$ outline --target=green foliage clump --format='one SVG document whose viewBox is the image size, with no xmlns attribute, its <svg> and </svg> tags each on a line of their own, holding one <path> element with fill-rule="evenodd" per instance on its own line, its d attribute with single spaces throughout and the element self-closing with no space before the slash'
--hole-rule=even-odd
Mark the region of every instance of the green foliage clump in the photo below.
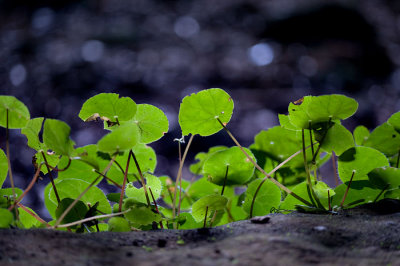
<svg viewBox="0 0 400 266">
<path fill-rule="evenodd" d="M 0 96 L 0 126 L 6 128 L 6 152 L 0 149 L 0 228 L 18 227 L 23 228 L 46 227 L 80 233 L 99 231 L 121 232 L 159 228 L 188 229 L 215 226 L 276 212 L 299 211 L 317 213 L 328 213 L 384 198 L 400 199 L 400 112 L 394 114 L 384 123 L 371 132 L 364 126 L 358 126 L 352 133 L 340 123 L 356 112 L 358 105 L 355 100 L 343 95 L 308 96 L 289 104 L 288 113 L 279 115 L 280 125 L 258 133 L 249 147 L 242 147 L 228 127 L 234 108 L 234 101 L 223 89 L 213 88 L 187 96 L 182 101 L 179 112 L 179 122 L 182 132 L 182 138 L 178 138 L 179 166 L 176 178 L 154 175 L 157 164 L 156 152 L 147 145 L 160 139 L 168 132 L 169 124 L 166 115 L 157 107 L 147 104 L 136 104 L 130 97 L 122 97 L 114 93 L 104 93 L 93 96 L 83 103 L 79 116 L 85 122 L 101 122 L 107 134 L 96 143 L 78 148 L 70 137 L 70 127 L 62 121 L 40 117 L 31 119 L 29 112 L 25 105 L 13 96 Z M 26 136 L 28 146 L 36 151 L 33 162 L 35 170 L 31 183 L 24 191 L 14 186 L 8 144 L 9 129 L 20 129 L 22 134 Z M 210 136 L 223 129 L 235 145 L 231 147 L 216 146 L 195 156 L 196 162 L 189 166 L 191 176 L 184 175 L 183 167 L 190 146 L 195 136 Z M 44 175 L 48 183 L 44 191 L 44 203 L 53 220 L 45 222 L 31 209 L 20 202 L 38 181 L 40 175 Z M 343 183 L 332 189 L 324 181 L 318 169 L 333 158 L 337 167 L 337 181 Z M 119 192 L 107 194 L 97 186 L 102 182 L 116 187 Z M 8 175 L 12 188 L 2 187 Z M 190 137 L 183 150 L 186 137 Z"/>
</svg>

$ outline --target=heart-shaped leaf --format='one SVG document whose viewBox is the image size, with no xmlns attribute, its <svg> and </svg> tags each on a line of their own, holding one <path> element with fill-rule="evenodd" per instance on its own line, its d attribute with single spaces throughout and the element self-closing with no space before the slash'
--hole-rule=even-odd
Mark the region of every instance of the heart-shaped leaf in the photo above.
<svg viewBox="0 0 400 266">
<path fill-rule="evenodd" d="M 368 138 L 370 134 L 369 130 L 364 126 L 357 126 L 353 132 L 354 140 L 357 146 L 363 146 Z"/>
<path fill-rule="evenodd" d="M 150 196 L 149 188 L 152 192 L 155 200 L 156 200 L 160 197 L 162 189 L 162 185 L 161 182 L 158 177 L 155 176 L 150 174 L 144 173 L 144 177 L 146 180 L 146 187 L 149 189 L 147 190 Z M 139 188 L 137 188 L 131 183 L 129 183 L 126 187 L 125 193 L 128 198 L 133 198 L 135 201 L 143 203 L 147 203 L 143 187 Z"/>
<path fill-rule="evenodd" d="M 47 148 L 52 150 L 59 155 L 71 156 L 74 149 L 74 142 L 70 138 L 70 127 L 64 122 L 58 120 L 52 119 L 46 119 L 44 124 L 43 135 L 43 141 Z"/>
<path fill-rule="evenodd" d="M 214 146 L 209 149 L 208 152 L 201 152 L 196 155 L 195 158 L 198 162 L 190 165 L 190 171 L 195 174 L 198 175 L 202 172 L 203 166 L 205 161 L 215 152 L 227 149 L 227 147 L 225 146 Z"/>
<path fill-rule="evenodd" d="M 326 151 L 330 153 L 333 151 L 339 156 L 345 151 L 352 147 L 354 147 L 354 141 L 353 136 L 350 131 L 349 131 L 343 126 L 337 123 L 334 123 L 333 126 L 328 129 L 325 134 L 323 133 L 325 135 L 321 141 L 321 148 Z"/>
<path fill-rule="evenodd" d="M 98 143 L 98 147 L 99 151 L 113 154 L 114 153 L 129 150 L 133 148 L 140 140 L 140 131 L 138 127 L 135 123 L 127 123 L 118 127 L 118 128 L 104 136 Z"/>
<path fill-rule="evenodd" d="M 44 144 L 40 142 L 39 135 L 40 131 L 41 131 L 44 119 L 43 117 L 38 117 L 40 118 L 35 118 L 28 121 L 24 128 L 21 129 L 21 133 L 25 135 L 27 137 L 28 141 L 28 146 L 36 150 L 37 151 L 42 150 L 40 149 L 46 150 L 46 149 Z"/>
<path fill-rule="evenodd" d="M 388 156 L 392 156 L 398 153 L 400 149 L 400 135 L 393 126 L 387 123 L 383 123 L 383 124 L 374 129 L 368 138 L 365 142 L 365 146 L 371 147 L 380 151 Z"/>
<path fill-rule="evenodd" d="M 232 98 L 223 89 L 213 88 L 213 89 L 203 90 L 195 94 L 193 94 L 184 98 L 180 106 L 179 117 L 179 123 L 181 127 L 183 135 L 194 134 L 192 135 L 198 134 L 202 136 L 208 136 L 216 133 L 223 128 L 217 120 L 217 118 L 221 120 L 222 123 L 227 124 L 230 120 L 233 112 L 234 104 Z"/>
<path fill-rule="evenodd" d="M 192 215 L 194 219 L 198 222 L 204 220 L 207 210 L 207 217 L 210 217 L 213 213 L 215 211 L 223 211 L 225 208 L 227 204 L 228 200 L 226 197 L 218 195 L 209 195 L 204 197 L 203 197 L 197 201 L 192 205 Z"/>
<path fill-rule="evenodd" d="M 270 213 L 272 208 L 278 208 L 281 201 L 281 192 L 279 188 L 273 183 L 269 180 L 265 180 L 261 187 L 258 191 L 257 195 L 255 199 L 253 209 L 251 215 L 254 216 L 261 216 Z M 262 181 L 262 179 L 256 179 L 250 183 L 246 191 L 245 200 L 243 204 L 243 208 L 249 215 L 251 211 L 251 206 L 257 189 Z"/>
</svg>

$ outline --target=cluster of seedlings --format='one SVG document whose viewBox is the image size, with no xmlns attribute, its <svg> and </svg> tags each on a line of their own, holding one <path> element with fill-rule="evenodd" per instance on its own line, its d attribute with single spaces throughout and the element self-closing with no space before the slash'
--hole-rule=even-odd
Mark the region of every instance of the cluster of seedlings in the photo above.
<svg viewBox="0 0 400 266">
<path fill-rule="evenodd" d="M 149 144 L 158 140 L 168 131 L 169 124 L 166 115 L 158 108 L 148 104 L 136 104 L 131 98 L 112 93 L 101 93 L 87 100 L 80 110 L 79 117 L 87 123 L 103 123 L 108 133 L 95 144 L 77 147 L 70 137 L 70 127 L 62 121 L 40 117 L 31 119 L 27 107 L 13 96 L 0 96 L 0 126 L 6 128 L 6 154 L 0 149 L 0 188 L 8 175 L 12 187 L 0 189 L 0 228 L 36 228 L 40 227 L 77 232 L 148 230 L 158 228 L 188 229 L 215 226 L 276 212 L 289 212 L 294 210 L 316 213 L 329 213 L 386 198 L 398 199 L 400 195 L 400 173 L 399 167 L 400 141 L 400 112 L 394 114 L 384 123 L 371 132 L 363 126 L 358 126 L 353 133 L 341 125 L 341 121 L 353 115 L 359 106 L 355 100 L 343 95 L 308 96 L 289 104 L 287 115 L 279 115 L 280 125 L 261 132 L 255 136 L 254 143 L 247 148 L 240 145 L 228 127 L 234 108 L 233 100 L 224 90 L 213 88 L 184 97 L 180 106 L 179 121 L 183 137 L 177 141 L 179 156 L 179 168 L 176 178 L 153 175 L 157 163 L 156 154 Z M 27 145 L 36 151 L 34 162 L 35 171 L 29 186 L 23 190 L 14 186 L 10 161 L 9 129 L 20 129 L 27 139 Z M 196 136 L 206 137 L 216 133 L 223 129 L 235 145 L 231 147 L 217 146 L 196 155 L 197 162 L 190 167 L 192 181 L 182 178 L 182 169 L 192 141 L 196 141 Z M 40 218 L 35 211 L 20 202 L 39 180 L 39 176 L 45 176 L 48 183 L 44 191 L 44 201 L 52 220 L 47 222 Z M 333 189 L 323 182 L 319 169 L 323 165 L 332 161 L 338 185 Z M 118 188 L 120 192 L 105 194 L 98 186 L 101 181 Z"/>
</svg>

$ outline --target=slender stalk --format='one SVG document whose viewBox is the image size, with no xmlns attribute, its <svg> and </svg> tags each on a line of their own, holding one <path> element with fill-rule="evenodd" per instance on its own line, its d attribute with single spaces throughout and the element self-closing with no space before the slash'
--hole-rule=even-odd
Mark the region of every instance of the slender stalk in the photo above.
<svg viewBox="0 0 400 266">
<path fill-rule="evenodd" d="M 156 211 L 158 214 L 160 213 L 158 207 L 157 203 L 151 189 L 151 187 L 149 187 L 149 191 L 153 201 Z M 163 227 L 162 221 L 159 222 L 161 229 L 165 229 Z"/>
<path fill-rule="evenodd" d="M 336 163 L 335 154 L 332 150 L 332 164 L 334 172 L 335 181 L 335 185 L 338 186 L 339 184 L 339 180 L 337 168 Z"/>
<path fill-rule="evenodd" d="M 60 201 L 61 201 L 56 188 L 52 174 L 51 170 L 48 163 L 47 159 L 44 152 L 42 150 L 41 153 L 45 162 L 45 164 L 47 168 L 49 177 L 53 187 L 53 189 L 55 193 L 56 198 L 58 203 L 60 203 Z"/>
<path fill-rule="evenodd" d="M 30 210 L 25 206 L 19 203 L 17 203 L 17 206 L 21 208 L 38 221 L 43 224 L 47 226 L 46 227 L 50 228 L 51 226 L 45 221 L 37 215 Z"/>
<path fill-rule="evenodd" d="M 9 176 L 12 190 L 13 199 L 15 202 L 16 197 L 14 181 L 12 173 L 12 170 L 10 157 L 9 138 L 9 109 L 6 109 L 6 146 L 7 160 Z M 18 213 L 19 212 L 15 211 L 16 217 L 18 217 Z"/>
<path fill-rule="evenodd" d="M 218 211 L 214 211 L 212 219 L 210 221 L 209 227 L 211 228 L 214 221 L 215 221 L 217 213 L 218 213 Z"/>
<path fill-rule="evenodd" d="M 331 202 L 329 189 L 328 192 L 328 207 L 329 211 L 332 211 Z"/>
<path fill-rule="evenodd" d="M 180 213 L 180 208 L 182 200 L 182 178 L 179 178 L 179 191 L 178 208 L 178 218 Z M 178 141 L 178 145 L 179 149 L 178 147 L 179 157 L 179 165 L 183 165 L 182 160 L 181 143 L 182 142 Z M 179 224 L 176 225 L 179 226 Z"/>
<path fill-rule="evenodd" d="M 38 168 L 36 170 L 35 174 L 27 188 L 26 188 L 22 194 L 19 198 L 15 200 L 14 204 L 13 204 L 7 209 L 11 211 L 15 206 L 17 204 L 21 201 L 32 188 L 36 182 L 40 173 L 41 168 L 43 164 L 40 164 Z"/>
<path fill-rule="evenodd" d="M 126 169 L 124 173 L 124 177 L 122 186 L 120 195 L 119 204 L 119 209 L 118 207 L 119 212 L 121 212 L 123 199 L 125 191 L 125 189 L 127 178 L 128 171 L 130 162 L 131 154 L 132 150 L 130 150 L 128 156 L 126 167 Z"/>
<path fill-rule="evenodd" d="M 182 175 L 182 171 L 185 160 L 190 146 L 194 137 L 194 135 L 190 135 L 192 136 L 189 138 L 188 144 L 187 144 L 180 163 L 178 171 L 176 180 L 175 181 L 175 186 L 173 204 L 173 218 L 177 217 L 176 216 L 176 207 L 177 191 L 177 187 L 180 182 L 181 177 Z M 178 202 L 178 215 L 179 217 L 181 202 Z"/>
<path fill-rule="evenodd" d="M 221 196 L 223 196 L 225 187 L 226 186 L 226 182 L 228 174 L 229 169 L 229 165 L 227 165 L 226 168 L 226 172 L 225 174 L 223 186 L 221 192 Z"/>
<path fill-rule="evenodd" d="M 347 196 L 348 192 L 352 182 L 355 172 L 355 170 L 353 170 L 352 175 L 349 182 L 344 195 L 341 202 L 340 207 L 343 208 L 343 205 Z"/>
<path fill-rule="evenodd" d="M 147 188 L 142 171 L 141 170 L 135 155 L 133 151 L 131 149 L 130 154 L 134 160 L 136 166 L 139 174 L 144 191 L 146 199 L 148 206 L 150 206 L 150 200 L 148 195 Z M 128 171 L 127 169 L 126 172 Z"/>
<path fill-rule="evenodd" d="M 54 226 L 55 227 L 57 227 L 62 221 L 65 217 L 72 209 L 77 203 L 87 192 L 98 180 L 101 176 L 99 176 L 93 181 L 89 185 L 67 208 L 57 220 Z"/>
<path fill-rule="evenodd" d="M 389 188 L 390 184 L 387 184 L 380 192 L 374 200 L 373 203 L 375 203 L 384 192 L 386 190 Z"/>
<path fill-rule="evenodd" d="M 112 183 L 117 187 L 120 189 L 122 189 L 122 186 L 120 185 L 116 182 L 110 178 L 108 177 L 104 174 L 95 169 L 93 169 L 93 171 L 100 175 Z"/>
<path fill-rule="evenodd" d="M 50 169 L 56 172 L 61 172 L 67 170 L 70 166 L 72 161 L 71 158 L 68 158 L 69 160 L 67 164 L 64 168 L 60 169 L 57 168 L 50 165 L 47 166 L 51 168 Z"/>
<path fill-rule="evenodd" d="M 311 121 L 309 121 L 309 125 L 310 141 L 311 145 L 312 157 L 314 157 L 314 153 L 313 138 L 311 125 Z"/>
<path fill-rule="evenodd" d="M 266 180 L 265 177 L 260 183 L 256 190 L 254 195 L 252 201 L 250 209 L 250 218 L 254 217 L 253 216 L 253 210 L 255 202 L 256 197 L 258 193 L 261 188 L 261 187 Z"/>
<path fill-rule="evenodd" d="M 217 119 L 221 125 L 230 137 L 239 148 L 245 155 L 249 161 L 266 177 L 263 179 L 269 179 L 280 188 L 300 201 L 309 206 L 313 205 L 306 200 L 299 196 L 288 188 L 272 177 L 271 174 L 272 174 L 280 168 L 291 159 L 293 158 L 301 152 L 297 152 L 282 163 L 278 165 L 275 169 L 270 172 L 270 174 L 266 173 L 265 170 L 260 167 L 249 155 L 243 148 L 240 144 L 232 134 L 221 121 L 218 117 Z"/>
<path fill-rule="evenodd" d="M 208 209 L 210 207 L 206 206 L 206 210 L 203 224 L 203 228 L 206 228 L 206 223 L 207 219 Z"/>
<path fill-rule="evenodd" d="M 72 226 L 88 222 L 94 220 L 105 218 L 109 218 L 117 216 L 122 215 L 130 211 L 132 209 L 128 209 L 122 212 L 115 213 L 103 215 L 94 216 L 77 221 L 62 225 L 56 224 L 52 227 L 51 227 L 52 229 L 61 228 L 71 227 Z"/>
</svg>

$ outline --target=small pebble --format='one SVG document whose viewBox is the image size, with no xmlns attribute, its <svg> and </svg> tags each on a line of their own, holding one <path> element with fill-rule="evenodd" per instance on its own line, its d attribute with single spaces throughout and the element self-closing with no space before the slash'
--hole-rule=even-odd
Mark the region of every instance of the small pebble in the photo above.
<svg viewBox="0 0 400 266">
<path fill-rule="evenodd" d="M 315 226 L 313 229 L 317 231 L 325 231 L 327 228 L 324 226 Z"/>
<path fill-rule="evenodd" d="M 257 216 L 252 218 L 251 219 L 251 223 L 260 224 L 265 224 L 269 222 L 270 221 L 270 217 L 268 216 Z"/>
</svg>

